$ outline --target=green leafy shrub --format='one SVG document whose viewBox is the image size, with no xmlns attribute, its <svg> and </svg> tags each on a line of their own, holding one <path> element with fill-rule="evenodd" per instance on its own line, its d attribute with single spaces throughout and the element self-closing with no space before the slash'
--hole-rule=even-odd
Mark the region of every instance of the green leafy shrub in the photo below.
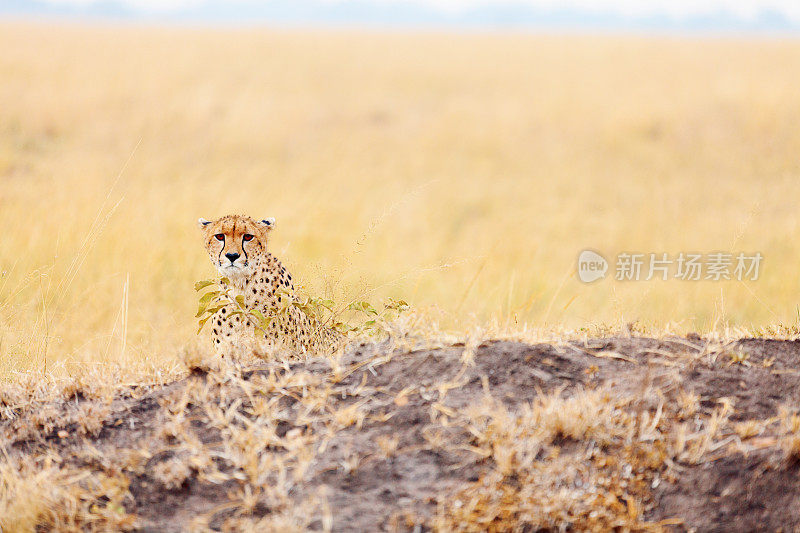
<svg viewBox="0 0 800 533">
<path fill-rule="evenodd" d="M 332 300 L 308 295 L 303 288 L 299 287 L 295 294 L 284 287 L 279 289 L 280 303 L 266 316 L 258 309 L 247 307 L 244 296 L 235 294 L 229 278 L 223 278 L 202 280 L 195 283 L 195 289 L 199 294 L 198 310 L 196 314 L 198 321 L 198 335 L 203 330 L 205 323 L 221 309 L 230 308 L 228 316 L 241 315 L 249 319 L 259 334 L 265 335 L 272 323 L 288 313 L 289 306 L 294 306 L 304 313 L 319 328 L 330 328 L 348 336 L 354 335 L 381 336 L 386 334 L 388 325 L 401 314 L 409 309 L 409 304 L 403 300 L 390 298 L 386 299 L 379 310 L 368 301 L 352 301 L 344 305 L 338 305 Z"/>
</svg>

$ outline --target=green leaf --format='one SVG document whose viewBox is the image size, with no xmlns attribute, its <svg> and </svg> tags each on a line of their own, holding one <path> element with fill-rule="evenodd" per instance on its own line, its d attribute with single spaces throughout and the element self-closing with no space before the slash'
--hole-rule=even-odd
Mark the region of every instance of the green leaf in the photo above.
<svg viewBox="0 0 800 533">
<path fill-rule="evenodd" d="M 219 291 L 211 291 L 202 295 L 199 301 L 202 302 L 207 303 L 209 302 L 217 296 L 219 295 Z"/>
<path fill-rule="evenodd" d="M 335 304 L 336 303 L 332 300 L 328 299 L 318 299 L 316 302 L 321 306 L 329 310 L 330 311 L 332 311 Z"/>
<path fill-rule="evenodd" d="M 214 280 L 200 280 L 202 281 L 197 281 L 194 285 L 195 291 L 199 291 L 211 285 L 213 285 L 217 282 Z"/>
<path fill-rule="evenodd" d="M 362 312 L 375 315 L 378 315 L 378 313 L 370 303 L 365 301 L 360 302 L 356 302 L 352 303 L 348 306 L 348 309 Z"/>
<path fill-rule="evenodd" d="M 402 300 L 396 300 L 389 297 L 387 307 L 401 311 L 408 309 L 410 306 L 406 301 Z"/>
<path fill-rule="evenodd" d="M 316 310 L 313 306 L 295 301 L 290 304 L 297 308 L 310 318 L 316 318 L 317 314 Z"/>
<path fill-rule="evenodd" d="M 268 320 L 258 309 L 254 309 L 249 312 L 259 321 L 259 328 L 265 331 L 269 325 L 272 319 Z"/>
<path fill-rule="evenodd" d="M 228 305 L 226 304 L 220 304 L 215 306 L 207 308 L 206 312 L 211 315 L 215 315 L 218 311 L 226 307 Z"/>
<path fill-rule="evenodd" d="M 219 279 L 219 283 L 222 284 L 230 285 L 231 283 L 230 279 L 226 277 L 223 277 Z"/>
<path fill-rule="evenodd" d="M 244 308 L 245 306 L 245 300 L 243 295 L 238 295 L 235 297 L 235 301 L 239 304 L 240 307 Z"/>
<path fill-rule="evenodd" d="M 198 311 L 196 315 L 197 319 L 198 318 L 203 315 L 208 308 L 211 302 L 219 295 L 219 291 L 212 291 L 205 294 L 200 298 L 199 302 Z"/>
<path fill-rule="evenodd" d="M 197 334 L 198 336 L 201 332 L 205 324 L 211 317 L 212 316 L 208 316 L 198 322 L 198 327 Z"/>
<path fill-rule="evenodd" d="M 357 328 L 342 322 L 336 322 L 332 327 L 342 333 L 347 333 L 353 331 L 355 331 Z"/>
<path fill-rule="evenodd" d="M 294 295 L 290 289 L 284 286 L 282 286 L 277 289 L 276 293 L 282 296 L 286 296 L 286 297 L 291 300 L 295 300 Z"/>
</svg>

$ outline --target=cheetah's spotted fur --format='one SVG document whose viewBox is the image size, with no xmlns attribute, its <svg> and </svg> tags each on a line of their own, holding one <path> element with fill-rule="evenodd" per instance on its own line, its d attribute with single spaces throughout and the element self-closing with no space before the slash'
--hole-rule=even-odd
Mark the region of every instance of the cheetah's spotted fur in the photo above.
<svg viewBox="0 0 800 533">
<path fill-rule="evenodd" d="M 243 296 L 246 309 L 258 309 L 265 317 L 276 316 L 266 331 L 266 343 L 284 345 L 298 352 L 336 347 L 344 337 L 334 330 L 320 327 L 303 312 L 285 299 L 294 297 L 293 277 L 275 256 L 267 251 L 268 236 L 274 225 L 274 219 L 254 220 L 248 216 L 230 215 L 214 221 L 202 219 L 198 221 L 204 236 L 206 249 L 213 263 L 221 274 L 230 281 L 234 294 Z M 210 320 L 213 346 L 218 354 L 223 355 L 253 348 L 255 339 L 255 326 L 249 317 L 241 314 L 231 315 L 232 305 L 219 309 Z"/>
</svg>

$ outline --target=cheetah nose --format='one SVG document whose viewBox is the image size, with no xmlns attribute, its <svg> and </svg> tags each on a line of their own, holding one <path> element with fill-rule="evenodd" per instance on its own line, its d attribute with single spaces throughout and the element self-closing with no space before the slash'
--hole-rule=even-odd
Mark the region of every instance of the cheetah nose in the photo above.
<svg viewBox="0 0 800 533">
<path fill-rule="evenodd" d="M 235 252 L 233 253 L 226 253 L 225 255 L 231 262 L 232 263 L 241 256 L 240 255 L 240 254 Z"/>
</svg>

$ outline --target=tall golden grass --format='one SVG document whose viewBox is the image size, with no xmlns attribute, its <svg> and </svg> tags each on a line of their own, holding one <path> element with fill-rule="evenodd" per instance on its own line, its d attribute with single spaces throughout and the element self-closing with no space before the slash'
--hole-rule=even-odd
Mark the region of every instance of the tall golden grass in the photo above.
<svg viewBox="0 0 800 533">
<path fill-rule="evenodd" d="M 161 360 L 196 342 L 192 283 L 212 271 L 193 221 L 234 212 L 277 217 L 272 247 L 312 290 L 370 297 L 399 296 L 418 307 L 443 310 L 442 326 L 457 329 L 468 322 L 584 328 L 635 321 L 672 331 L 795 324 L 800 286 L 800 216 L 800 42 L 792 40 L 299 31 L 57 25 L 4 22 L 0 28 L 0 373 L 85 361 Z M 575 278 L 575 259 L 583 248 L 595 248 L 611 258 L 619 252 L 760 251 L 765 257 L 761 279 L 755 282 L 603 281 L 586 286 Z"/>
</svg>

